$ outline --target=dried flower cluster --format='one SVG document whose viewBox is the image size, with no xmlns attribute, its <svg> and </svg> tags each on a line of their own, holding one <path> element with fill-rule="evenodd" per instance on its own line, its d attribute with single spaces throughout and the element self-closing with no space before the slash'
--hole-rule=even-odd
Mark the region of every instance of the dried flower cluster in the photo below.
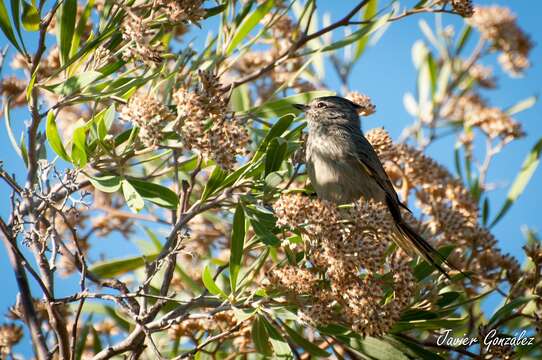
<svg viewBox="0 0 542 360">
<path fill-rule="evenodd" d="M 234 327 L 239 324 L 232 311 L 222 311 L 224 312 L 219 312 L 207 318 L 189 318 L 177 324 L 173 324 L 168 330 L 169 337 L 173 340 L 179 339 L 182 337 L 187 337 L 196 340 L 201 332 L 212 331 L 219 331 L 221 332 Z M 235 333 L 231 335 L 235 338 Z"/>
<path fill-rule="evenodd" d="M 464 122 L 469 127 L 477 127 L 491 139 L 499 138 L 507 142 L 525 135 L 520 124 L 513 119 L 506 113 L 500 109 L 495 107 L 489 107 L 483 99 L 476 93 L 470 92 L 460 97 L 452 97 L 448 103 L 443 109 L 442 114 L 444 117 L 454 121 Z"/>
<path fill-rule="evenodd" d="M 499 61 L 504 69 L 512 75 L 517 75 L 522 74 L 524 70 L 530 66 L 530 62 L 528 56 L 533 46 L 530 39 L 516 23 L 516 17 L 508 8 L 496 6 L 488 7 L 477 7 L 475 13 L 469 21 L 471 25 L 477 28 L 481 33 L 482 38 L 490 41 L 495 50 L 500 51 Z"/>
<path fill-rule="evenodd" d="M 311 200 L 306 196 L 286 194 L 281 196 L 274 206 L 278 221 L 277 225 L 303 229 L 309 240 L 309 250 L 308 259 L 312 266 L 308 268 L 285 267 L 271 271 L 269 277 L 274 286 L 292 293 L 309 296 L 309 300 L 302 309 L 307 318 L 318 323 L 342 322 L 363 335 L 381 335 L 390 329 L 398 318 L 400 313 L 410 303 L 413 286 L 413 278 L 406 255 L 400 253 L 387 257 L 386 251 L 391 243 L 396 230 L 394 223 L 388 210 L 383 204 L 360 200 L 351 208 L 340 211 L 332 204 L 318 200 Z M 388 272 L 393 274 L 391 283 L 383 282 L 380 276 Z M 329 285 L 322 281 L 320 275 L 325 275 Z M 394 298 L 388 298 L 390 289 L 393 289 Z"/>
<path fill-rule="evenodd" d="M 23 330 L 20 326 L 13 324 L 4 324 L 0 326 L 0 356 L 7 359 L 9 354 L 11 353 L 11 348 L 15 345 L 22 339 L 23 335 Z"/>
<path fill-rule="evenodd" d="M 202 7 L 204 0 L 160 0 L 156 3 L 158 7 L 162 7 L 165 11 L 164 11 L 169 20 L 174 23 L 185 22 L 190 22 L 196 24 L 203 19 L 205 15 L 205 11 Z"/>
<path fill-rule="evenodd" d="M 481 282 L 497 283 L 500 279 L 499 269 L 506 270 L 506 279 L 511 283 L 517 280 L 519 272 L 519 266 L 516 260 L 510 256 L 501 254 L 494 236 L 486 229 L 478 223 L 478 208 L 475 201 L 459 180 L 455 178 L 443 167 L 420 151 L 403 144 L 394 145 L 388 134 L 383 129 L 376 129 L 367 133 L 367 138 L 373 145 L 385 167 L 388 174 L 406 200 L 411 193 L 415 195 L 418 206 L 427 217 L 422 223 L 413 219 L 417 228 L 426 229 L 426 233 L 437 245 L 452 244 L 456 246 L 452 261 L 460 268 L 472 271 Z"/>
<path fill-rule="evenodd" d="M 130 13 L 130 16 L 126 16 L 123 21 L 121 28 L 123 39 L 128 41 L 128 44 L 124 47 L 122 56 L 124 60 L 140 60 L 144 62 L 159 63 L 162 61 L 160 46 L 160 44 L 152 41 L 153 32 L 147 25 L 144 19 L 137 16 L 137 15 Z"/>
<path fill-rule="evenodd" d="M 470 17 L 474 14 L 474 10 L 472 2 L 472 0 L 451 0 L 453 10 L 455 11 L 463 17 Z"/>
<path fill-rule="evenodd" d="M 490 89 L 496 88 L 497 84 L 496 85 L 496 80 L 493 74 L 492 68 L 484 66 L 480 64 L 473 64 L 468 70 L 469 75 L 480 87 Z"/>
<path fill-rule="evenodd" d="M 175 117 L 166 106 L 165 106 L 152 95 L 146 95 L 139 93 L 134 95 L 129 99 L 127 104 L 122 107 L 120 117 L 123 121 L 129 121 L 140 128 L 139 137 L 145 145 L 154 147 L 158 146 L 164 137 L 163 129 L 169 122 L 173 121 Z"/>
<path fill-rule="evenodd" d="M 268 38 L 261 40 L 261 44 L 269 46 L 267 49 L 250 51 L 245 54 L 232 64 L 232 68 L 238 75 L 243 76 L 249 75 L 262 68 L 274 63 L 276 63 L 272 70 L 266 73 L 258 80 L 256 89 L 259 99 L 266 99 L 273 95 L 278 88 L 287 83 L 289 88 L 302 92 L 314 90 L 314 85 L 300 78 L 298 72 L 304 64 L 302 57 L 293 57 L 284 61 L 278 62 L 276 61 L 285 51 L 291 47 L 298 33 L 298 29 L 293 20 L 288 15 L 283 15 L 278 17 L 269 14 L 264 17 L 262 22 L 268 26 L 270 35 Z"/>
<path fill-rule="evenodd" d="M 196 150 L 208 158 L 212 159 L 223 168 L 230 168 L 236 163 L 236 156 L 246 154 L 248 144 L 250 140 L 248 133 L 243 124 L 227 110 L 227 100 L 224 96 L 217 77 L 208 72 L 200 72 L 200 86 L 193 90 L 182 86 L 172 97 L 177 107 L 177 118 L 176 129 L 181 135 L 186 147 Z"/>
<path fill-rule="evenodd" d="M 360 116 L 368 116 L 376 112 L 376 106 L 372 102 L 370 97 L 366 95 L 362 94 L 358 92 L 349 92 L 345 97 L 355 103 L 361 107 L 358 111 Z"/>
<path fill-rule="evenodd" d="M 9 76 L 4 78 L 0 82 L 0 94 L 5 97 L 10 99 L 10 105 L 12 108 L 22 106 L 26 104 L 26 100 L 25 91 L 27 82 L 14 76 Z"/>
</svg>

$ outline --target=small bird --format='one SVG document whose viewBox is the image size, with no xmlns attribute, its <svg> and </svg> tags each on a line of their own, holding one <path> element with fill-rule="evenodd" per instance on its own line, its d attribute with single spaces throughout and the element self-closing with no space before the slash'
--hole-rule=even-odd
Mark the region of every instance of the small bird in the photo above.
<svg viewBox="0 0 542 360">
<path fill-rule="evenodd" d="M 335 95 L 313 99 L 309 104 L 293 104 L 295 108 L 305 112 L 308 125 L 308 136 L 306 144 L 306 168 L 312 184 L 319 198 L 338 204 L 350 203 L 362 197 L 367 200 L 371 199 L 386 204 L 396 224 L 397 232 L 393 237 L 397 245 L 411 255 L 418 254 L 448 278 L 448 274 L 439 263 L 443 262 L 453 268 L 440 253 L 436 250 L 411 227 L 406 223 L 401 214 L 401 208 L 410 211 L 400 200 L 375 151 L 362 132 L 358 112 L 365 110 L 360 106 L 347 99 Z"/>
</svg>

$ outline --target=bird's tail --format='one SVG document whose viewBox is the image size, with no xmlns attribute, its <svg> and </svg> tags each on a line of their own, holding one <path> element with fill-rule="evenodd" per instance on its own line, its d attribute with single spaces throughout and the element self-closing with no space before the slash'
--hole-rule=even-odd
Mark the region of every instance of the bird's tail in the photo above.
<svg viewBox="0 0 542 360">
<path fill-rule="evenodd" d="M 426 261 L 442 273 L 447 279 L 451 279 L 449 274 L 441 265 L 442 263 L 446 264 L 449 268 L 462 272 L 453 265 L 424 239 L 409 225 L 402 219 L 397 222 L 398 234 L 394 238 L 397 245 L 411 255 L 416 254 L 421 256 Z"/>
</svg>

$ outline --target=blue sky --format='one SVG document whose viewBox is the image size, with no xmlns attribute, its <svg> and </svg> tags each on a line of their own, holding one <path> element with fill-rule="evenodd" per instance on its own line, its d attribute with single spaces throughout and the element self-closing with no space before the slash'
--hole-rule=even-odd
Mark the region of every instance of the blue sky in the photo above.
<svg viewBox="0 0 542 360">
<path fill-rule="evenodd" d="M 413 121 L 403 107 L 403 94 L 415 91 L 416 75 L 411 59 L 411 45 L 422 36 L 418 23 L 421 18 L 433 25 L 435 17 L 431 15 L 410 17 L 392 24 L 377 44 L 369 48 L 354 68 L 350 81 L 350 89 L 368 94 L 377 106 L 377 114 L 365 119 L 363 126 L 364 130 L 376 127 L 385 127 L 396 140 L 403 129 Z M 482 94 L 495 106 L 507 107 L 532 95 L 540 95 L 542 88 L 542 48 L 535 44 L 542 44 L 542 29 L 540 25 L 541 1 L 490 1 L 474 0 L 478 4 L 494 3 L 510 7 L 518 16 L 520 26 L 530 35 L 535 45 L 531 55 L 532 65 L 524 78 L 512 79 L 502 73 L 493 55 L 482 63 L 492 65 L 499 78 L 499 89 Z M 504 201 L 509 187 L 528 152 L 542 136 L 542 104 L 538 104 L 517 116 L 527 134 L 525 138 L 509 145 L 495 158 L 496 162 L 489 173 L 489 180 L 498 186 L 490 195 L 492 209 L 496 212 Z M 521 227 L 526 226 L 542 231 L 542 224 L 539 207 L 542 202 L 542 170 L 538 169 L 524 193 L 500 223 L 493 229 L 503 251 L 523 258 L 521 248 L 524 244 Z M 14 303 L 17 287 L 4 248 L 0 246 L 0 279 L 4 295 L 0 297 L 0 314 Z M 23 177 L 24 171 L 16 154 L 11 147 L 3 123 L 0 129 L 0 158 L 4 163 L 4 168 L 17 174 L 19 179 Z M 441 163 L 453 170 L 453 138 L 439 141 L 428 148 L 428 153 Z M 132 242 L 119 238 L 104 244 L 97 244 L 97 249 L 118 256 L 138 253 Z M 319 0 L 320 14 L 328 10 L 333 20 L 342 17 L 352 5 L 350 1 L 327 1 Z M 5 220 L 9 212 L 9 191 L 4 183 L 0 183 L 0 214 Z M 27 115 L 21 111 L 15 111 L 12 115 L 16 133 L 20 132 Z M 339 83 L 330 67 L 326 67 L 328 85 L 336 90 L 340 90 Z M 77 283 L 70 280 L 60 286 L 62 292 L 69 292 Z M 461 24 L 460 19 L 443 16 L 444 24 Z M 4 66 L 3 77 L 10 74 L 9 66 Z M 35 43 L 29 35 L 24 37 L 31 46 Z M 17 348 L 23 352 L 29 344 L 23 344 Z M 0 44 L 4 45 L 7 40 L 0 34 Z M 417 1 L 408 1 L 402 3 L 412 5 Z M 341 35 L 339 29 L 335 36 Z"/>
</svg>

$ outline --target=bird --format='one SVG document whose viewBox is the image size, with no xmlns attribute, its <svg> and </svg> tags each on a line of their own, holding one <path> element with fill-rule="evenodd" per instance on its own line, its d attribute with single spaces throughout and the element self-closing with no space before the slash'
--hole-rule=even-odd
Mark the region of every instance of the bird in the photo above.
<svg viewBox="0 0 542 360">
<path fill-rule="evenodd" d="M 439 264 L 443 263 L 452 269 L 456 269 L 442 255 L 407 223 L 401 213 L 401 208 L 411 212 L 406 205 L 401 202 L 376 152 L 362 132 L 359 112 L 363 112 L 363 107 L 345 98 L 337 96 L 327 96 L 314 99 L 307 104 L 292 104 L 296 108 L 304 112 L 308 127 L 308 134 L 306 142 L 306 169 L 312 185 L 319 198 L 338 205 L 351 203 L 360 199 L 372 200 L 385 204 L 389 210 L 397 229 L 392 237 L 397 245 L 410 255 L 419 255 L 449 279 L 449 273 Z"/>
</svg>

